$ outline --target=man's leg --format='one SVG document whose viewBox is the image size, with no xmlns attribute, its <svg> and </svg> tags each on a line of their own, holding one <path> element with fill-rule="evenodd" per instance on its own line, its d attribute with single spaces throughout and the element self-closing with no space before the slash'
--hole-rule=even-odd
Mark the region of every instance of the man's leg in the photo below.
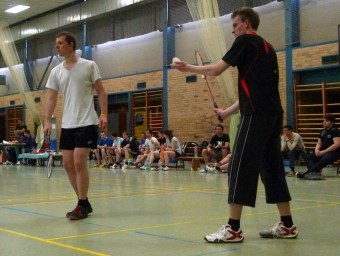
<svg viewBox="0 0 340 256">
<path fill-rule="evenodd" d="M 202 154 L 203 160 L 204 158 L 204 163 L 207 164 L 208 164 L 209 160 L 208 149 L 203 149 Z"/>
<path fill-rule="evenodd" d="M 89 186 L 89 176 L 87 166 L 87 157 L 89 152 L 89 148 L 75 148 L 74 153 L 74 164 L 77 176 L 77 185 L 79 197 L 80 200 L 86 200 Z"/>
<path fill-rule="evenodd" d="M 101 158 L 99 150 L 100 151 L 99 149 L 95 149 L 95 153 L 97 164 L 100 165 L 101 163 Z"/>
<path fill-rule="evenodd" d="M 74 159 L 74 150 L 62 150 L 63 158 L 63 166 L 66 171 L 67 174 L 71 185 L 75 192 L 78 198 L 79 198 L 79 193 L 77 187 L 77 173 L 75 168 Z"/>
<path fill-rule="evenodd" d="M 312 166 L 307 170 L 311 173 L 321 173 L 322 169 L 328 165 L 331 164 L 335 161 L 340 158 L 340 151 L 335 151 L 333 152 L 329 152 L 325 154 Z"/>
</svg>

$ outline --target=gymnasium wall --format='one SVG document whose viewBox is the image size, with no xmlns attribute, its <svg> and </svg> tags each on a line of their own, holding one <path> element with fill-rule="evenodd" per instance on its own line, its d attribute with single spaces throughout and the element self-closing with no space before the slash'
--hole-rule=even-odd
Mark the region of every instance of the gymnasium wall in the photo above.
<svg viewBox="0 0 340 256">
<path fill-rule="evenodd" d="M 127 92 L 136 89 L 137 82 L 147 82 L 147 88 L 162 88 L 163 84 L 162 69 L 163 40 L 161 31 L 155 31 L 148 34 L 127 39 L 123 39 L 93 46 L 92 55 L 100 69 L 107 93 Z M 185 83 L 185 77 L 192 74 L 178 72 L 174 70 L 169 70 L 168 77 L 168 92 L 169 110 L 168 114 L 169 128 L 174 130 L 175 134 L 182 142 L 190 140 L 199 141 L 209 139 L 217 122 L 212 112 L 212 103 L 204 81 L 198 77 L 197 83 Z M 322 66 L 321 61 L 322 56 L 337 54 L 338 50 L 337 45 L 334 41 L 337 37 L 337 28 L 335 24 L 340 23 L 338 16 L 328 17 L 327 13 L 333 14 L 333 6 L 339 6 L 339 1 L 307 1 L 301 0 L 301 44 L 315 43 L 315 45 L 294 48 L 293 57 L 293 69 L 300 69 Z M 270 42 L 278 50 L 278 55 L 280 71 L 280 92 L 284 111 L 286 104 L 286 94 L 285 53 L 281 50 L 285 48 L 284 27 L 284 2 L 273 2 L 264 6 L 256 8 L 260 14 L 261 18 L 259 33 Z M 198 49 L 204 53 L 198 33 L 200 29 L 195 22 L 185 24 L 181 27 L 176 29 L 175 40 L 175 55 L 194 64 L 194 50 Z M 14 99 L 17 105 L 22 104 L 20 97 L 16 94 L 15 86 L 13 86 L 8 69 L 0 69 L 0 73 L 7 76 L 10 90 L 9 95 L 0 97 L 0 107 L 9 106 L 9 101 Z M 47 57 L 33 61 L 33 71 L 36 82 L 41 80 L 51 57 Z M 215 82 L 214 78 L 209 78 L 215 99 L 221 107 L 226 107 L 221 91 Z M 233 40 L 231 30 L 230 15 L 226 15 L 221 18 L 225 29 L 225 40 L 231 44 Z M 58 127 L 60 127 L 61 119 L 61 106 L 62 98 L 61 96 L 55 113 Z M 42 83 L 43 88 L 51 68 L 58 64 L 61 60 L 54 57 Z M 30 94 L 41 96 L 40 108 L 43 113 L 43 106 L 45 99 L 44 90 L 39 90 Z M 316 15 L 316 9 L 320 9 L 322 4 L 323 19 L 311 17 Z M 30 114 L 26 113 L 28 127 L 33 130 L 33 124 L 30 120 Z M 235 87 L 237 82 L 237 73 L 234 69 L 233 74 Z M 228 130 L 228 119 L 224 124 Z M 79 49 L 76 54 L 82 55 Z"/>
</svg>

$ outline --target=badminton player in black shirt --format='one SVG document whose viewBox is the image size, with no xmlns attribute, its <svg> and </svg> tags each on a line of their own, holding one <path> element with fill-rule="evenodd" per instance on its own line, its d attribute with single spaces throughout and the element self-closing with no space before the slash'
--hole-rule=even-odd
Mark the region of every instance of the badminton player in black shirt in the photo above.
<svg viewBox="0 0 340 256">
<path fill-rule="evenodd" d="M 278 87 L 279 78 L 277 56 L 272 46 L 264 39 L 256 33 L 260 22 L 258 13 L 250 8 L 243 8 L 232 13 L 233 34 L 237 37 L 231 48 L 220 61 L 214 64 L 202 66 L 191 65 L 182 61 L 173 63 L 172 67 L 184 72 L 188 71 L 206 75 L 218 76 L 231 66 L 236 66 L 239 74 L 238 83 L 239 100 L 229 108 L 225 110 L 219 109 L 213 109 L 219 117 L 225 118 L 231 113 L 240 110 L 241 118 L 229 168 L 229 188 L 228 199 L 230 216 L 227 224 L 223 225 L 217 232 L 203 237 L 207 242 L 216 243 L 229 243 L 242 242 L 244 238 L 240 225 L 243 206 L 255 207 L 259 174 L 265 188 L 266 202 L 272 204 L 276 203 L 280 214 L 280 221 L 271 228 L 260 232 L 260 236 L 264 238 L 296 238 L 299 234 L 293 222 L 289 202 L 291 198 L 286 181 L 280 147 L 280 135 L 283 116 Z"/>
</svg>

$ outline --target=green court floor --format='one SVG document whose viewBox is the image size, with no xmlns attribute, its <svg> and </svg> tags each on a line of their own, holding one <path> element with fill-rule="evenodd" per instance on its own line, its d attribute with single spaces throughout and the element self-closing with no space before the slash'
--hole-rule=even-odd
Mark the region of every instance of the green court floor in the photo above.
<svg viewBox="0 0 340 256">
<path fill-rule="evenodd" d="M 245 208 L 241 225 L 246 240 L 240 244 L 208 244 L 203 239 L 204 235 L 217 231 L 228 218 L 226 197 L 227 193 L 227 174 L 202 174 L 196 171 L 173 169 L 167 172 L 146 172 L 133 169 L 117 170 L 90 168 L 90 189 L 89 198 L 94 210 L 89 218 L 79 221 L 69 221 L 64 214 L 75 207 L 76 199 L 62 167 L 55 167 L 51 179 L 46 178 L 46 167 L 8 166 L 0 166 L 0 255 L 6 256 L 47 255 L 51 256 L 86 255 L 168 255 L 174 256 L 190 255 L 194 256 L 229 255 L 274 255 L 278 256 L 297 255 L 340 255 L 339 236 L 340 224 L 340 179 L 336 175 L 336 170 L 331 168 L 325 169 L 326 181 L 302 181 L 293 177 L 287 178 L 293 199 L 291 203 L 294 221 L 300 232 L 299 237 L 293 240 L 273 239 L 260 239 L 258 232 L 273 226 L 279 219 L 275 206 L 265 204 L 263 185 L 259 184 L 256 208 Z"/>
</svg>

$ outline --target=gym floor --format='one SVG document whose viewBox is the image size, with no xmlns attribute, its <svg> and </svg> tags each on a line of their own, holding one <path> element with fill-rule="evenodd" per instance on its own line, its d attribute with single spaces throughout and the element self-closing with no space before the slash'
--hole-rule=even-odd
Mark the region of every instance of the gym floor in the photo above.
<svg viewBox="0 0 340 256">
<path fill-rule="evenodd" d="M 325 169 L 326 180 L 322 181 L 299 180 L 294 177 L 287 177 L 288 182 L 293 199 L 291 203 L 294 221 L 300 232 L 299 237 L 293 240 L 275 239 L 263 239 L 259 237 L 258 232 L 272 227 L 279 219 L 275 206 L 265 204 L 263 185 L 259 183 L 256 208 L 245 207 L 241 224 L 245 238 L 244 242 L 239 244 L 209 244 L 203 240 L 204 235 L 217 231 L 228 218 L 226 198 L 227 190 L 227 174 L 202 174 L 196 171 L 173 169 L 167 172 L 146 172 L 134 169 L 123 170 L 114 170 L 98 168 L 90 168 L 90 187 L 89 198 L 94 210 L 87 220 L 71 221 L 65 217 L 66 212 L 75 208 L 76 199 L 62 167 L 54 167 L 51 179 L 46 178 L 46 167 L 12 166 L 0 165 L 0 255 L 8 256 L 47 255 L 51 256 L 86 255 L 191 255 L 195 256 L 214 255 L 275 255 L 279 256 L 294 255 L 340 255 L 339 234 L 340 181 L 335 167 Z"/>
</svg>

